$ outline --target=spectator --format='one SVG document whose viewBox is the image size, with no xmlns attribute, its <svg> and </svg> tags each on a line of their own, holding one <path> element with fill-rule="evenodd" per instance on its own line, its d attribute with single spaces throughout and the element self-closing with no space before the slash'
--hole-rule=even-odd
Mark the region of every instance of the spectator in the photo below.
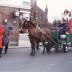
<svg viewBox="0 0 72 72">
<path fill-rule="evenodd" d="M 3 41 L 3 38 L 4 28 L 2 24 L 0 24 L 0 58 L 1 56 L 2 51 L 3 47 L 3 43 L 2 45 Z"/>
<path fill-rule="evenodd" d="M 11 30 L 13 30 L 12 24 L 9 24 L 6 18 L 3 22 L 4 27 L 5 31 L 4 32 L 4 36 L 3 40 L 5 48 L 5 55 L 7 53 L 9 41 L 9 35 Z"/>
</svg>

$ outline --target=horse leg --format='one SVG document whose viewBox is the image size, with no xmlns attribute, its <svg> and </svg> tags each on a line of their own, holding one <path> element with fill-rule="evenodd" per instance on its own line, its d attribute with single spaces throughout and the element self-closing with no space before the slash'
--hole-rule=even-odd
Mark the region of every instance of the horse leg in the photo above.
<svg viewBox="0 0 72 72">
<path fill-rule="evenodd" d="M 39 41 L 37 41 L 36 48 L 38 51 L 39 49 Z"/>
<path fill-rule="evenodd" d="M 45 42 L 44 40 L 43 43 L 44 48 L 42 54 L 46 53 L 45 52 L 46 47 Z"/>
<path fill-rule="evenodd" d="M 55 52 L 59 52 L 59 48 L 58 50 L 59 46 L 60 45 L 56 45 L 55 48 Z"/>
<path fill-rule="evenodd" d="M 51 50 L 52 44 L 51 43 L 47 43 L 46 46 L 46 52 L 49 53 L 50 53 L 50 48 Z"/>
<path fill-rule="evenodd" d="M 35 43 L 31 43 L 31 54 L 29 55 L 34 56 L 35 56 Z"/>
</svg>

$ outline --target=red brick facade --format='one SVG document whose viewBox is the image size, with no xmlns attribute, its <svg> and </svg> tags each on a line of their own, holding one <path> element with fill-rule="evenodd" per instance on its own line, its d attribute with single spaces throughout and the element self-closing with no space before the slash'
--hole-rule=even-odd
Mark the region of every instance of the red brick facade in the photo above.
<svg viewBox="0 0 72 72">
<path fill-rule="evenodd" d="M 4 18 L 7 18 L 9 23 L 12 23 L 13 27 L 13 34 L 10 34 L 9 38 L 10 40 L 10 46 L 12 44 L 13 45 L 17 45 L 18 44 L 19 36 L 19 18 L 17 17 L 18 18 L 13 18 L 13 12 L 20 9 L 17 8 L 4 6 L 0 6 L 0 23 L 3 23 Z M 22 8 L 21 10 L 23 10 Z"/>
</svg>

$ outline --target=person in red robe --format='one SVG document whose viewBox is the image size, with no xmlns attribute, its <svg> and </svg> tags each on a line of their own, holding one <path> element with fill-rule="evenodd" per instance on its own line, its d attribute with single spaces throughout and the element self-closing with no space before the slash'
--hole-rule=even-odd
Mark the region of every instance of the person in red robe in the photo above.
<svg viewBox="0 0 72 72">
<path fill-rule="evenodd" d="M 68 25 L 69 29 L 69 33 L 72 34 L 72 19 L 70 19 Z"/>
<path fill-rule="evenodd" d="M 0 24 L 0 57 L 1 57 L 3 46 L 3 40 L 4 28 L 2 24 Z"/>
</svg>

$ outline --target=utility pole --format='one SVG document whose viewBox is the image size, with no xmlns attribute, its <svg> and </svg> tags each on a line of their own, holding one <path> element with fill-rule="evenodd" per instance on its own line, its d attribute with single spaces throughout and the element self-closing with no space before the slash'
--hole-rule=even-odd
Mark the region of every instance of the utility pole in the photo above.
<svg viewBox="0 0 72 72">
<path fill-rule="evenodd" d="M 37 0 L 31 0 L 31 16 L 30 20 L 34 23 L 36 23 L 36 18 L 37 20 L 36 14 L 36 10 L 37 4 Z"/>
</svg>

